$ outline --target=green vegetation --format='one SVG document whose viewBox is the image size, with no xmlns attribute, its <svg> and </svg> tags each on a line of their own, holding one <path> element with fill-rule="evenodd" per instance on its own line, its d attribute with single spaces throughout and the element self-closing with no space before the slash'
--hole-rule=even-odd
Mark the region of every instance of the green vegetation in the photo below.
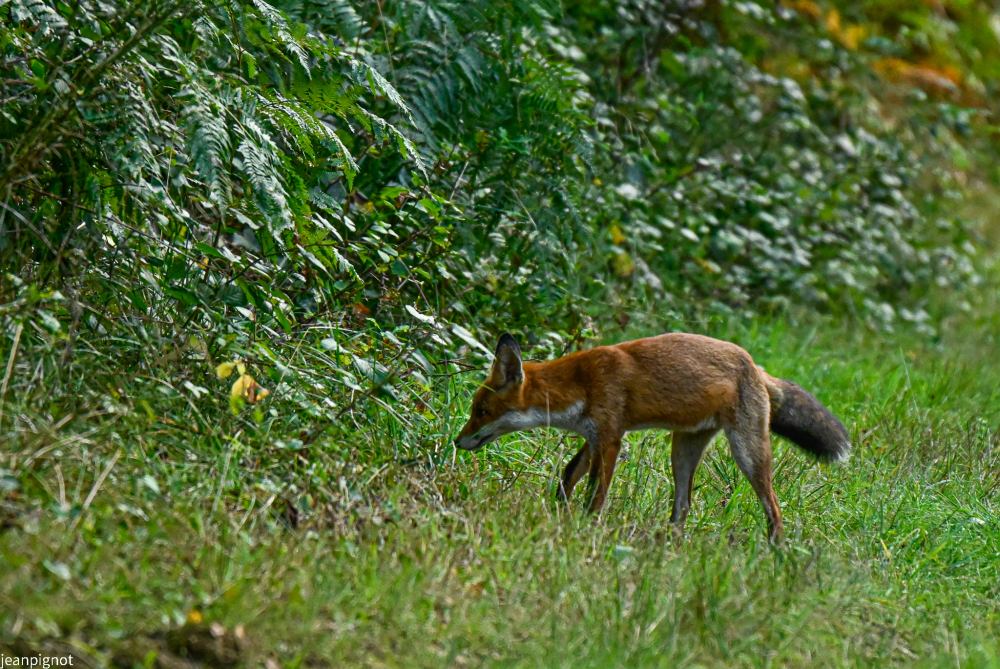
<svg viewBox="0 0 1000 669">
<path fill-rule="evenodd" d="M 484 662 L 522 666 L 718 666 L 830 666 L 855 665 L 995 666 L 1000 660 L 997 509 L 1000 463 L 998 366 L 995 359 L 944 356 L 909 336 L 879 342 L 829 325 L 789 329 L 762 322 L 736 330 L 712 324 L 706 329 L 744 344 L 774 372 L 814 388 L 854 427 L 856 453 L 846 466 L 820 467 L 789 444 L 778 444 L 776 488 L 786 513 L 788 544 L 777 553 L 766 546 L 759 504 L 720 441 L 699 471 L 687 541 L 674 545 L 668 522 L 671 489 L 667 438 L 654 432 L 631 435 L 605 516 L 597 522 L 553 504 L 553 480 L 574 446 L 554 433 L 512 437 L 478 454 L 456 453 L 442 443 L 464 417 L 468 384 L 438 379 L 431 408 L 440 416 L 428 429 L 414 430 L 382 413 L 360 420 L 349 441 L 290 448 L 287 428 L 225 423 L 226 403 L 153 381 L 130 384 L 130 394 L 94 409 L 85 432 L 37 421 L 5 455 L 20 475 L 8 479 L 32 505 L 4 521 L 0 558 L 8 567 L 0 577 L 5 629 L 51 652 L 116 653 L 129 667 L 154 649 L 167 656 L 191 650 L 191 642 L 165 642 L 163 635 L 191 618 L 246 630 L 242 656 L 252 665 L 271 657 L 283 666 L 477 666 Z"/>
<path fill-rule="evenodd" d="M 1000 17 L 987 2 L 661 2 L 245 0 L 8 0 L 0 9 L 0 653 L 73 655 L 96 666 L 789 666 L 1000 666 L 1000 305 L 996 238 Z M 848 466 L 821 467 L 781 441 L 775 485 L 786 515 L 787 544 L 771 550 L 753 493 L 718 443 L 699 470 L 688 538 L 677 544 L 669 532 L 670 475 L 665 434 L 632 434 L 604 516 L 597 521 L 553 504 L 555 474 L 573 451 L 572 437 L 550 433 L 511 436 L 475 455 L 450 446 L 500 330 L 516 331 L 531 358 L 665 330 L 689 330 L 735 340 L 771 371 L 815 391 L 846 422 L 857 448 Z"/>
</svg>

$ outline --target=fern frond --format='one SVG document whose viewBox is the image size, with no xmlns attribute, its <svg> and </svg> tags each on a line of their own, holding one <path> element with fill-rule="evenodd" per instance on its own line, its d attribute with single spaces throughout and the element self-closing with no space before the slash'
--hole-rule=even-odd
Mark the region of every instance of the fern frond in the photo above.
<svg viewBox="0 0 1000 669">
<path fill-rule="evenodd" d="M 232 157 L 232 148 L 227 124 L 223 112 L 211 98 L 207 90 L 191 89 L 191 102 L 182 111 L 189 137 L 188 149 L 194 169 L 208 188 L 209 200 L 221 207 L 227 205 L 231 196 L 231 181 L 229 176 L 228 167 Z"/>
<path fill-rule="evenodd" d="M 376 142 L 381 143 L 387 140 L 392 141 L 401 155 L 412 160 L 421 173 L 426 174 L 426 166 L 414 143 L 402 132 L 391 123 L 379 116 L 359 106 L 354 111 L 353 115 L 375 138 Z"/>
<path fill-rule="evenodd" d="M 237 150 L 241 158 L 240 165 L 251 186 L 256 204 L 271 224 L 272 236 L 281 244 L 281 233 L 293 227 L 293 215 L 289 206 L 287 192 L 279 176 L 284 172 L 280 151 L 269 135 L 256 121 L 253 117 L 244 118 L 240 126 L 245 132 Z"/>
<path fill-rule="evenodd" d="M 352 59 L 351 63 L 353 79 L 360 85 L 367 86 L 374 94 L 383 96 L 408 117 L 411 115 L 409 108 L 393 85 L 380 73 L 372 66 L 359 59 Z"/>
<path fill-rule="evenodd" d="M 303 46 L 292 34 L 286 18 L 281 12 L 263 0 L 252 0 L 253 5 L 258 11 L 261 17 L 272 30 L 280 45 L 290 54 L 294 57 L 308 76 L 311 72 L 309 56 Z"/>
<path fill-rule="evenodd" d="M 349 40 L 355 39 L 366 31 L 366 26 L 364 21 L 352 5 L 349 0 L 292 0 L 281 5 L 289 16 L 309 25 L 312 29 L 326 34 L 333 35 Z"/>
<path fill-rule="evenodd" d="M 67 21 L 56 10 L 43 0 L 14 0 L 11 4 L 11 18 L 15 21 L 37 26 L 37 32 L 39 36 L 48 36 L 55 32 L 65 29 L 68 25 Z"/>
</svg>

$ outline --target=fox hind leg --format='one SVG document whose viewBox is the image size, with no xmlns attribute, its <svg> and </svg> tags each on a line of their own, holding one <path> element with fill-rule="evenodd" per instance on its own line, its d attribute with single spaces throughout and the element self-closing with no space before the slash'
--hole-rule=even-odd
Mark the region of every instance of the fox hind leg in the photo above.
<svg viewBox="0 0 1000 669">
<path fill-rule="evenodd" d="M 768 525 L 769 539 L 775 543 L 781 542 L 783 532 L 783 523 L 779 504 L 772 485 L 772 455 L 769 432 L 765 421 L 746 421 L 741 424 L 726 429 L 726 434 L 733 456 L 741 470 L 748 479 L 764 509 Z"/>
<path fill-rule="evenodd" d="M 674 499 L 671 520 L 678 535 L 683 534 L 683 529 L 690 507 L 694 473 L 701 460 L 708 445 L 718 430 L 706 430 L 698 432 L 683 432 L 677 431 L 673 432 L 671 455 L 671 464 L 674 483 Z"/>
</svg>

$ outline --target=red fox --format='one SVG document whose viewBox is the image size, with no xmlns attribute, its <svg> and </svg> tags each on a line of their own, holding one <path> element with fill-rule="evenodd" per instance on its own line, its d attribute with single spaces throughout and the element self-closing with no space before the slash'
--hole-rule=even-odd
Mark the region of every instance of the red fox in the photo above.
<svg viewBox="0 0 1000 669">
<path fill-rule="evenodd" d="M 588 473 L 593 491 L 589 510 L 598 513 L 605 501 L 625 431 L 658 428 L 673 430 L 671 460 L 674 483 L 673 525 L 681 533 L 690 507 L 693 475 L 709 442 L 720 429 L 726 433 L 734 459 L 749 481 L 764 508 L 771 541 L 780 541 L 783 531 L 782 515 L 772 485 L 772 455 L 769 431 L 785 436 L 821 461 L 844 461 L 849 456 L 851 445 L 843 424 L 822 404 L 798 385 L 769 376 L 744 349 L 732 343 L 694 334 L 672 333 L 577 352 L 547 362 L 523 362 L 519 345 L 509 333 L 500 337 L 489 377 L 474 395 L 470 418 L 455 441 L 458 448 L 475 451 L 504 434 L 548 425 L 581 434 L 586 443 L 566 466 L 557 493 L 565 503 L 583 474 Z"/>
</svg>

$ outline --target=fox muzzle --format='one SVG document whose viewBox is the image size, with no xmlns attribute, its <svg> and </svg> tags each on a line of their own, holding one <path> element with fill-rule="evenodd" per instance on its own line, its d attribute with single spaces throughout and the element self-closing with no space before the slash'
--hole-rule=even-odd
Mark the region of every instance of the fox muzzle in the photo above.
<svg viewBox="0 0 1000 669">
<path fill-rule="evenodd" d="M 493 439 L 495 435 L 488 433 L 485 434 L 477 433 L 472 435 L 464 437 L 459 437 L 455 439 L 454 444 L 457 448 L 464 450 L 471 451 L 479 450 Z"/>
</svg>

